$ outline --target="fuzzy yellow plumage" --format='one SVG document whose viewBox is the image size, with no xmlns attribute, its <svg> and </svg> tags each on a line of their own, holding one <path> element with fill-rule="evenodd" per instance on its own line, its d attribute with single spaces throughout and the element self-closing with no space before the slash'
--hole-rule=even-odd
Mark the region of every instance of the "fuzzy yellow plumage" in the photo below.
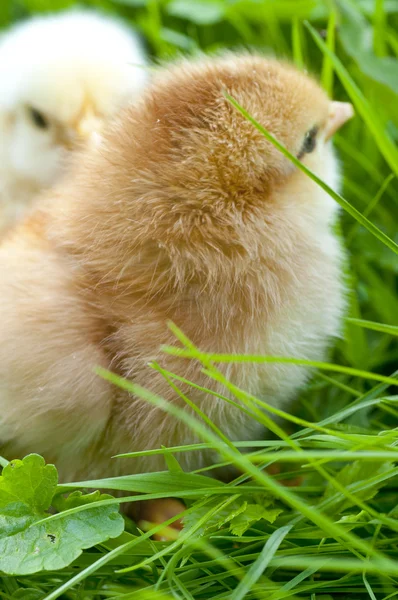
<svg viewBox="0 0 398 600">
<path fill-rule="evenodd" d="M 215 352 L 269 354 L 321 360 L 333 336 L 338 334 L 344 306 L 340 245 L 332 230 L 338 208 L 330 197 L 278 152 L 223 96 L 224 90 L 238 100 L 251 114 L 333 188 L 339 185 L 339 170 L 329 139 L 350 115 L 350 106 L 330 102 L 315 81 L 286 64 L 256 56 L 230 55 L 224 58 L 185 61 L 159 72 L 137 105 L 123 111 L 116 124 L 105 133 L 101 147 L 87 149 L 78 160 L 68 179 L 48 194 L 47 205 L 3 242 L 0 252 L 2 330 L 0 336 L 0 434 L 6 455 L 12 457 L 35 450 L 56 463 L 64 480 L 119 474 L 126 470 L 163 470 L 162 456 L 150 456 L 126 463 L 109 459 L 117 453 L 193 442 L 193 432 L 173 418 L 99 379 L 92 368 L 100 364 L 152 390 L 173 403 L 182 402 L 163 378 L 147 367 L 148 360 L 158 360 L 167 368 L 203 386 L 216 385 L 208 381 L 198 365 L 178 357 L 160 355 L 160 345 L 174 342 L 166 323 L 173 320 L 200 349 Z M 244 364 L 224 365 L 225 373 L 235 384 L 277 406 L 286 407 L 307 378 L 306 370 L 293 364 Z M 212 396 L 186 388 L 186 392 L 231 440 L 253 439 L 264 434 L 257 423 L 237 409 Z M 210 451 L 181 455 L 183 468 L 198 468 L 215 460 Z"/>
</svg>

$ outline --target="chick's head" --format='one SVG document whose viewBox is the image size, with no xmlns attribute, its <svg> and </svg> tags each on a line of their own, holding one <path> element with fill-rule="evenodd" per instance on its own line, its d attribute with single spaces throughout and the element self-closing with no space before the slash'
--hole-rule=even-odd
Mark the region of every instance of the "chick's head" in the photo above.
<svg viewBox="0 0 398 600">
<path fill-rule="evenodd" d="M 308 167 L 334 187 L 338 182 L 338 170 L 330 142 L 331 135 L 351 114 L 350 105 L 332 103 L 313 79 L 289 65 L 259 56 L 232 56 L 181 62 L 158 72 L 138 103 L 125 109 L 106 132 L 101 146 L 90 150 L 80 159 L 69 187 L 62 190 L 69 207 L 67 222 L 61 217 L 70 244 L 80 253 L 84 249 L 86 263 L 111 279 L 114 272 L 127 283 L 133 278 L 137 287 L 137 270 L 142 268 L 142 280 L 156 268 L 164 279 L 172 271 L 180 282 L 215 279 L 229 267 L 234 278 L 258 265 L 273 264 L 278 271 L 282 262 L 288 263 L 294 253 L 305 249 L 307 238 L 312 240 L 312 247 L 321 248 L 329 232 L 337 205 L 327 194 L 301 171 L 255 128 L 224 96 L 226 91 Z"/>
<path fill-rule="evenodd" d="M 73 149 L 81 143 L 97 139 L 103 121 L 115 112 L 118 107 L 131 100 L 142 88 L 146 79 L 144 53 L 137 38 L 122 24 L 93 13 L 77 11 L 58 15 L 34 18 L 16 26 L 4 35 L 0 43 L 0 120 L 2 161 L 15 176 L 35 183 L 39 186 L 51 184 L 57 175 L 69 150 Z"/>
<path fill-rule="evenodd" d="M 248 246 L 253 248 L 254 240 L 250 237 L 255 229 L 265 232 L 268 224 L 284 217 L 290 211 L 293 216 L 295 205 L 310 215 L 312 209 L 326 215 L 334 210 L 335 203 L 295 166 L 225 99 L 224 91 L 235 99 L 294 155 L 332 186 L 338 185 L 336 163 L 330 144 L 331 134 L 351 116 L 351 105 L 331 102 L 313 79 L 287 64 L 257 56 L 245 55 L 181 63 L 158 74 L 139 105 L 127 111 L 116 130 L 111 133 L 109 149 L 109 194 L 115 195 L 115 190 L 122 189 L 124 198 L 118 205 L 127 208 L 123 218 L 139 219 L 142 229 L 161 245 L 179 247 L 190 245 L 194 254 L 202 242 L 227 253 L 240 244 L 246 231 Z M 127 190 L 132 192 L 130 201 Z"/>
</svg>

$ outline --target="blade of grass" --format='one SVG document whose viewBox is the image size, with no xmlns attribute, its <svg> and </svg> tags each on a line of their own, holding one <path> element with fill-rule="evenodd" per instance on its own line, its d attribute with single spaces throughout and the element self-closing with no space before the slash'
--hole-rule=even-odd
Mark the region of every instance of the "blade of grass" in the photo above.
<svg viewBox="0 0 398 600">
<path fill-rule="evenodd" d="M 386 383 L 389 385 L 398 385 L 398 379 L 370 372 L 325 362 L 284 357 L 253 355 L 212 353 L 197 352 L 192 350 L 186 350 L 172 346 L 163 346 L 162 349 L 165 353 L 182 358 L 195 358 L 200 360 L 206 359 L 212 362 L 221 363 L 244 363 L 248 362 L 260 364 L 272 363 L 289 364 L 336 372 Z"/>
<path fill-rule="evenodd" d="M 245 575 L 233 592 L 230 597 L 230 600 L 243 600 L 261 576 L 275 555 L 279 547 L 290 530 L 292 526 L 285 526 L 273 532 L 267 541 L 259 555 L 247 571 Z"/>
<path fill-rule="evenodd" d="M 284 419 L 289 420 L 303 427 L 310 427 L 311 429 L 305 430 L 305 434 L 313 429 L 329 434 L 339 435 L 343 439 L 352 440 L 351 436 L 326 430 L 322 426 L 315 423 L 310 423 L 287 413 L 262 401 L 238 388 L 226 379 L 221 372 L 215 369 L 211 359 L 215 355 L 210 355 L 199 350 L 193 344 L 174 323 L 170 322 L 167 324 L 176 337 L 188 350 L 191 358 L 195 358 L 204 364 L 209 372 L 209 376 L 219 381 L 234 393 L 238 392 L 239 394 L 251 398 L 253 402 L 262 408 Z M 384 391 L 387 386 L 383 384 L 379 385 L 362 397 L 363 401 L 373 399 L 379 390 Z M 353 404 L 358 405 L 361 400 L 359 397 Z M 181 348 L 176 349 L 181 353 Z M 394 377 L 398 372 L 393 373 Z M 226 397 L 225 401 L 230 401 Z M 294 439 L 295 436 L 290 436 Z M 230 357 L 234 355 L 227 355 Z"/>
<path fill-rule="evenodd" d="M 156 526 L 151 530 L 132 540 L 115 548 L 87 567 L 42 599 L 45 600 L 55 600 L 63 594 L 92 574 L 103 566 L 111 561 L 116 557 L 122 554 L 126 554 L 131 548 L 150 538 L 154 534 L 171 524 L 182 515 L 176 515 L 163 523 Z"/>
<path fill-rule="evenodd" d="M 199 436 L 206 441 L 214 443 L 219 453 L 233 462 L 236 466 L 249 474 L 267 490 L 296 510 L 300 519 L 306 517 L 324 531 L 328 537 L 332 537 L 344 544 L 346 548 L 357 552 L 370 553 L 379 569 L 392 574 L 398 574 L 398 567 L 394 562 L 372 547 L 368 543 L 349 532 L 335 523 L 315 507 L 308 504 L 285 487 L 280 485 L 269 476 L 252 465 L 250 461 L 243 455 L 232 452 L 227 446 L 221 445 L 217 436 L 206 428 L 194 417 L 146 389 L 104 369 L 98 368 L 97 373 L 111 383 L 135 395 L 186 423 Z"/>
<path fill-rule="evenodd" d="M 328 55 L 324 55 L 323 60 L 321 79 L 322 86 L 325 90 L 329 97 L 333 97 L 333 63 Z M 329 17 L 327 29 L 327 35 L 326 42 L 328 49 L 329 47 L 330 52 L 334 53 L 335 47 L 336 13 L 336 10 L 331 10 Z"/>
<path fill-rule="evenodd" d="M 375 7 L 373 19 L 373 42 L 374 52 L 376 56 L 382 57 L 386 55 L 386 17 L 384 9 L 384 0 L 375 0 Z"/>
<path fill-rule="evenodd" d="M 309 453 L 303 453 L 301 447 L 292 440 L 288 438 L 287 434 L 275 423 L 271 419 L 267 417 L 265 424 L 268 429 L 273 432 L 279 437 L 289 443 L 295 451 L 295 457 L 302 457 L 302 460 L 308 460 L 313 468 L 314 468 L 339 492 L 351 501 L 353 505 L 357 506 L 368 513 L 375 518 L 377 517 L 377 513 L 359 499 L 354 496 L 325 470 L 322 466 L 321 462 L 317 461 L 315 463 Z M 190 407 L 193 403 L 171 382 L 171 377 L 166 376 L 166 379 L 180 397 L 187 401 L 187 402 Z M 209 425 L 207 416 L 200 411 L 194 409 L 197 414 Z M 393 459 L 397 458 L 398 454 L 393 453 Z M 234 450 L 236 449 L 231 444 L 227 444 Z M 260 416 L 265 417 L 265 413 L 263 411 Z M 219 432 L 218 428 L 216 428 L 215 433 Z M 387 524 L 390 525 L 390 521 L 386 520 Z M 159 372 L 162 372 L 159 366 Z M 211 429 L 215 430 L 212 426 Z"/>
<path fill-rule="evenodd" d="M 118 571 L 120 573 L 127 573 L 141 568 L 147 565 L 161 557 L 167 554 L 173 553 L 176 549 L 191 538 L 194 533 L 199 530 L 210 517 L 216 514 L 235 500 L 237 496 L 235 495 L 219 503 L 218 503 L 216 507 L 211 507 L 207 513 L 202 517 L 189 529 L 184 531 L 179 535 L 178 539 L 164 549 L 160 550 L 154 555 L 136 564 Z M 149 535 L 152 535 L 156 531 L 162 529 L 162 524 L 150 530 Z M 240 576 L 243 577 L 243 571 Z M 176 520 L 174 517 L 172 521 Z"/>
<path fill-rule="evenodd" d="M 378 204 L 382 197 L 385 191 L 388 187 L 391 181 L 395 178 L 395 174 L 390 174 L 383 182 L 378 191 L 374 197 L 364 210 L 363 215 L 367 218 L 369 215 Z M 351 242 L 359 226 L 358 222 L 353 224 L 350 230 L 346 236 L 346 242 L 348 246 Z"/>
<path fill-rule="evenodd" d="M 302 70 L 304 67 L 304 61 L 302 47 L 302 27 L 301 22 L 298 18 L 294 18 L 292 24 L 292 43 L 293 59 L 296 67 Z"/>
<path fill-rule="evenodd" d="M 388 325 L 371 321 L 353 318 L 347 318 L 347 321 L 351 323 L 360 327 L 388 334 L 394 336 L 398 336 L 398 326 Z"/>
<path fill-rule="evenodd" d="M 389 385 L 383 383 L 377 385 L 367 392 L 355 400 L 349 405 L 337 413 L 326 418 L 319 422 L 317 426 L 324 427 L 332 423 L 338 423 L 346 418 L 358 410 L 374 404 L 368 404 L 375 402 L 377 403 L 381 401 L 379 395 L 384 393 L 388 386 Z M 299 438 L 304 436 L 311 432 L 311 429 L 307 428 L 295 433 L 292 437 Z M 398 376 L 398 371 L 393 371 L 392 376 Z"/>
</svg>

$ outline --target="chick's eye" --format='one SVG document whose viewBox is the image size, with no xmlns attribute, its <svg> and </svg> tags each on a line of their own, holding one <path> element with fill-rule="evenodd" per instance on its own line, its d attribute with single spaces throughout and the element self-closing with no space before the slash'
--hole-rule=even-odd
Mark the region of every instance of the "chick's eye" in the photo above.
<svg viewBox="0 0 398 600">
<path fill-rule="evenodd" d="M 314 127 L 306 133 L 304 139 L 303 144 L 301 150 L 299 154 L 299 158 L 301 157 L 305 154 L 313 152 L 316 146 L 316 138 L 318 131 L 318 127 Z"/>
<path fill-rule="evenodd" d="M 44 130 L 49 128 L 49 122 L 46 118 L 41 112 L 36 109 L 32 107 L 28 107 L 28 112 L 31 119 L 35 126 L 39 128 Z"/>
</svg>

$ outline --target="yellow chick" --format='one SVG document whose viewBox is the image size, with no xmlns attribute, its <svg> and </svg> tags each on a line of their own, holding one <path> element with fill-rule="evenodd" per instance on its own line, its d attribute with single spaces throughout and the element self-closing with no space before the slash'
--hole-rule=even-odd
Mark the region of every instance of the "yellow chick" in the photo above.
<svg viewBox="0 0 398 600">
<path fill-rule="evenodd" d="M 146 365 L 156 359 L 169 370 L 225 394 L 225 389 L 206 378 L 197 363 L 160 353 L 160 345 L 175 342 L 166 322 L 173 320 L 197 346 L 206 351 L 290 356 L 319 360 L 324 357 L 332 336 L 339 332 L 344 305 L 340 245 L 332 230 L 338 208 L 332 199 L 276 149 L 223 97 L 226 90 L 303 162 L 333 187 L 339 187 L 339 171 L 330 141 L 332 134 L 353 114 L 350 105 L 329 101 L 315 81 L 287 64 L 251 55 L 231 55 L 221 58 L 182 62 L 160 72 L 135 106 L 125 109 L 104 135 L 100 148 L 90 148 L 80 155 L 68 179 L 56 187 L 33 216 L 4 240 L 0 249 L 0 312 L 2 319 L 0 338 L 0 437 L 5 455 L 12 458 L 35 450 L 57 464 L 63 480 L 165 469 L 162 456 L 149 456 L 133 461 L 110 459 L 116 453 L 190 443 L 196 440 L 191 430 L 171 416 L 109 384 L 93 372 L 99 364 L 188 409 L 163 378 Z M 307 380 L 308 372 L 294 364 L 238 364 L 222 367 L 233 383 L 283 409 Z M 185 392 L 231 440 L 252 440 L 265 435 L 261 426 L 244 413 L 211 395 L 183 386 Z M 183 469 L 196 469 L 215 461 L 212 451 L 183 454 L 180 459 Z"/>
<path fill-rule="evenodd" d="M 0 41 L 0 232 L 10 226 L 23 215 L 34 197 L 40 190 L 52 184 L 60 174 L 70 150 L 80 143 L 98 134 L 103 120 L 108 118 L 116 109 L 127 101 L 133 101 L 146 83 L 145 53 L 136 34 L 119 22 L 92 12 L 72 11 L 65 13 L 34 18 L 15 26 L 3 35 Z"/>
</svg>

